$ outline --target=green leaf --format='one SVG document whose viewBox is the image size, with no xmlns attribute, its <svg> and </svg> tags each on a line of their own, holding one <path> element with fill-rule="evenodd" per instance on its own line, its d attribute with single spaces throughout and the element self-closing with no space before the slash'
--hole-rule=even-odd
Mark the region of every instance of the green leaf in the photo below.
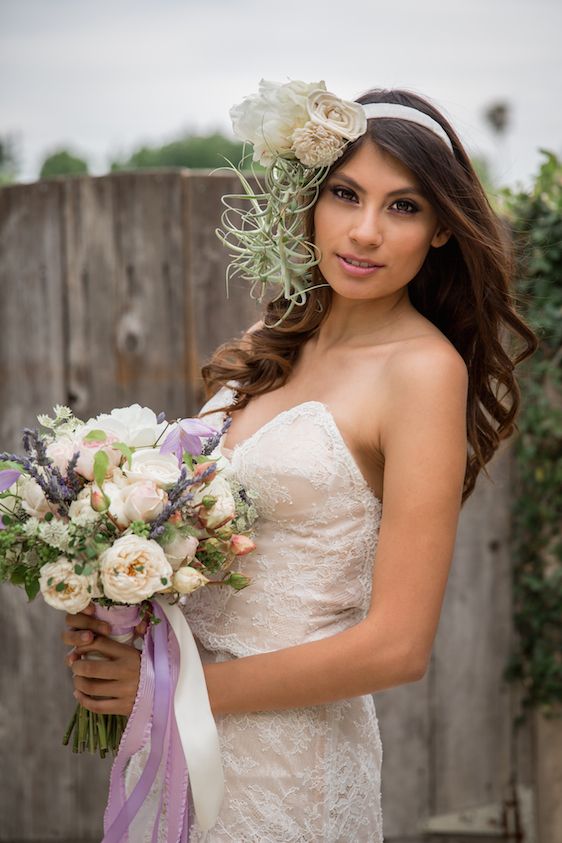
<svg viewBox="0 0 562 843">
<path fill-rule="evenodd" d="M 96 454 L 94 460 L 94 479 L 101 490 L 102 488 L 109 465 L 109 458 L 106 452 L 100 449 Z"/>
<path fill-rule="evenodd" d="M 83 441 L 94 442 L 103 442 L 107 440 L 107 434 L 102 430 L 96 429 L 91 431 L 83 437 Z"/>
<path fill-rule="evenodd" d="M 193 459 L 192 455 L 188 452 L 184 451 L 182 461 L 189 469 L 191 473 L 193 470 Z"/>
<path fill-rule="evenodd" d="M 120 450 L 122 454 L 126 457 L 128 464 L 128 468 L 131 469 L 132 467 L 132 460 L 133 450 L 123 442 L 116 443 L 112 443 L 111 447 L 115 449 Z"/>
<path fill-rule="evenodd" d="M 64 582 L 59 582 L 55 587 L 55 591 L 60 592 L 64 591 L 66 588 L 66 583 Z"/>
<path fill-rule="evenodd" d="M 25 588 L 29 601 L 32 601 L 37 595 L 40 589 L 39 582 L 40 581 L 36 578 L 30 580 L 26 580 L 25 584 Z"/>
</svg>

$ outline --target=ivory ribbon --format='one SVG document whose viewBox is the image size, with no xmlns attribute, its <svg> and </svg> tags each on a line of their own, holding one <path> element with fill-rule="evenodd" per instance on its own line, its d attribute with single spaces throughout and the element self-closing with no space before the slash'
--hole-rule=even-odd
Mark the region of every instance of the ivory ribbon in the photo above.
<svg viewBox="0 0 562 843">
<path fill-rule="evenodd" d="M 177 605 L 169 605 L 161 596 L 153 600 L 153 611 L 160 622 L 149 627 L 145 636 L 137 696 L 111 772 L 109 797 L 104 819 L 104 837 L 102 843 L 127 843 L 132 823 L 142 807 L 162 766 L 164 775 L 157 813 L 152 831 L 152 843 L 159 840 L 159 829 L 164 803 L 167 811 L 165 843 L 186 843 L 188 838 L 187 792 L 189 778 L 196 817 L 202 830 L 208 831 L 216 822 L 224 794 L 224 780 L 217 729 L 210 707 L 203 669 L 195 641 L 185 618 Z M 150 739 L 150 753 L 138 781 L 128 797 L 125 792 L 125 776 L 128 763 L 133 755 L 145 745 Z"/>
</svg>

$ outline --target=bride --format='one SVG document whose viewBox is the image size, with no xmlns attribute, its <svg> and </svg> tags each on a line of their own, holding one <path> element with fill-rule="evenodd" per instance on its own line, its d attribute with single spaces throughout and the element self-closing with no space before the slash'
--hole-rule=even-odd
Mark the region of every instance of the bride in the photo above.
<svg viewBox="0 0 562 843">
<path fill-rule="evenodd" d="M 383 840 L 381 801 L 382 749 L 372 693 L 420 679 L 427 670 L 451 563 L 460 510 L 501 441 L 513 433 L 520 401 L 514 367 L 536 349 L 536 337 L 517 313 L 511 290 L 513 267 L 509 241 L 453 128 L 431 102 L 404 90 L 371 90 L 352 103 L 342 103 L 322 88 L 295 82 L 280 87 L 262 81 L 261 93 L 230 112 L 241 134 L 255 115 L 307 98 L 309 121 L 292 135 L 303 181 L 291 181 L 298 206 L 311 187 L 303 180 L 313 172 L 323 174 L 297 237 L 298 255 L 318 255 L 304 284 L 293 262 L 293 283 L 265 305 L 262 319 L 240 338 L 223 344 L 201 371 L 210 397 L 199 414 L 218 428 L 229 414 L 232 423 L 214 453 L 257 498 L 257 550 L 243 561 L 253 584 L 240 592 L 214 588 L 192 593 L 185 611 L 201 654 L 210 704 L 218 730 L 225 777 L 225 798 L 215 826 L 205 833 L 190 811 L 189 840 L 218 843 L 379 843 Z M 137 692 L 140 656 L 136 649 L 107 639 L 107 628 L 88 611 L 68 617 L 64 641 L 75 648 L 68 657 L 79 702 L 90 710 L 130 714 Z M 267 142 L 266 119 L 253 121 L 265 134 L 244 136 L 254 144 L 254 158 L 272 167 L 292 157 Z M 291 269 L 277 229 L 270 258 Z M 80 660 L 91 649 L 109 656 L 109 662 Z M 251 254 L 242 227 L 239 242 Z M 523 343 L 517 350 L 506 331 Z"/>
</svg>

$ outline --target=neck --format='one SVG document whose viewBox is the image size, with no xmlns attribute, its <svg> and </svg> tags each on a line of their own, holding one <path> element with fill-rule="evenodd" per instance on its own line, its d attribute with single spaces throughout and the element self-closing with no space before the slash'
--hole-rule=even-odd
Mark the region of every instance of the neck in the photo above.
<svg viewBox="0 0 562 843">
<path fill-rule="evenodd" d="M 403 288 L 394 295 L 382 299 L 360 300 L 350 300 L 333 292 L 329 311 L 313 339 L 315 350 L 321 354 L 334 349 L 360 347 L 376 344 L 396 339 L 405 322 L 416 312 L 409 299 L 407 288 Z"/>
</svg>

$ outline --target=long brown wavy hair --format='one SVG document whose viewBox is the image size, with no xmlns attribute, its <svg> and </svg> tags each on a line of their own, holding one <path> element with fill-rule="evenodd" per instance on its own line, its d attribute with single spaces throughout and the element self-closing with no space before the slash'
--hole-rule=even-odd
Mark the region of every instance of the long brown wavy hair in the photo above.
<svg viewBox="0 0 562 843">
<path fill-rule="evenodd" d="M 347 147 L 330 172 L 344 165 L 369 139 L 414 172 L 441 225 L 453 232 L 446 244 L 437 249 L 430 249 L 420 270 L 407 286 L 412 305 L 448 338 L 465 361 L 468 371 L 467 428 L 468 450 L 462 505 L 473 491 L 478 474 L 490 460 L 502 441 L 518 429 L 515 420 L 520 406 L 520 392 L 514 373 L 515 366 L 531 355 L 538 346 L 538 338 L 517 312 L 517 298 L 512 288 L 516 267 L 514 246 L 507 224 L 494 212 L 471 162 L 452 126 L 432 104 L 417 94 L 399 89 L 374 89 L 358 97 L 357 103 L 384 102 L 408 105 L 430 115 L 444 128 L 453 145 L 454 155 L 444 154 L 443 142 L 430 130 L 408 121 L 386 118 L 368 119 L 366 133 Z M 310 292 L 304 305 L 295 307 L 279 327 L 264 327 L 221 345 L 201 370 L 208 397 L 231 380 L 237 381 L 237 411 L 246 406 L 251 398 L 278 388 L 287 382 L 302 346 L 316 333 L 329 312 L 332 292 L 328 286 Z M 266 303 L 263 316 L 266 325 L 272 325 L 287 311 L 288 303 L 283 297 Z M 314 242 L 313 208 L 308 212 L 307 237 Z M 316 266 L 313 275 L 314 285 L 325 281 Z M 515 349 L 516 340 L 523 348 Z"/>
</svg>

